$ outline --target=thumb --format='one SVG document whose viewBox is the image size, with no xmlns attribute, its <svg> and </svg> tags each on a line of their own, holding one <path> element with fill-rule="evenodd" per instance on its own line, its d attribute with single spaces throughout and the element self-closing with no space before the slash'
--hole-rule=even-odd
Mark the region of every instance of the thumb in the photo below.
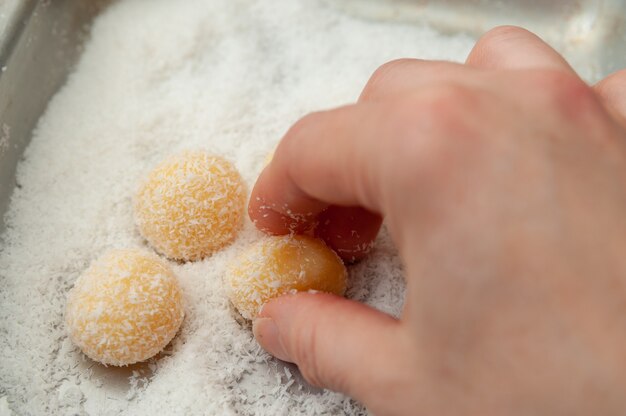
<svg viewBox="0 0 626 416">
<path fill-rule="evenodd" d="M 252 326 L 254 335 L 262 347 L 279 359 L 297 364 L 305 379 L 314 385 L 342 392 L 362 402 L 373 410 L 379 406 L 371 401 L 388 399 L 406 389 L 408 358 L 412 356 L 408 351 L 410 345 L 400 322 L 388 315 L 362 304 L 329 294 L 319 293 L 299 293 L 278 298 L 266 304 Z"/>
</svg>

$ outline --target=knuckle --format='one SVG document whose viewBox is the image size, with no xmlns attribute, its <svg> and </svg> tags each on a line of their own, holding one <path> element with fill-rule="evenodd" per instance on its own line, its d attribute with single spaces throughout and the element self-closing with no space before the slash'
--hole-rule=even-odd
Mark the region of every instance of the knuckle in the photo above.
<svg viewBox="0 0 626 416">
<path fill-rule="evenodd" d="M 583 120 L 587 114 L 595 114 L 598 107 L 598 100 L 592 88 L 588 85 L 576 75 L 561 71 L 540 71 L 537 75 L 536 80 L 537 84 L 536 87 L 546 100 L 550 106 L 557 110 L 559 115 L 570 120 Z"/>
<path fill-rule="evenodd" d="M 595 86 L 596 91 L 604 97 L 610 100 L 624 100 L 624 97 L 626 97 L 626 69 L 623 69 L 615 73 L 614 73 L 601 81 Z"/>
<path fill-rule="evenodd" d="M 312 146 L 316 146 L 315 141 L 318 136 L 315 132 L 327 121 L 324 111 L 310 113 L 302 117 L 292 125 L 282 138 L 275 150 L 272 159 L 272 167 L 280 166 L 279 170 L 290 175 L 299 172 L 299 168 L 305 162 L 308 155 L 308 149 Z"/>
<path fill-rule="evenodd" d="M 467 58 L 467 62 L 471 64 L 474 62 L 483 66 L 491 66 L 498 67 L 503 56 L 508 56 L 513 43 L 533 35 L 525 29 L 515 26 L 506 25 L 496 27 L 483 34 L 478 41 Z"/>
<path fill-rule="evenodd" d="M 475 134 L 471 118 L 477 102 L 480 98 L 476 93 L 467 87 L 456 84 L 445 84 L 432 87 L 418 96 L 399 101 L 390 110 L 393 115 L 391 116 L 395 131 L 390 135 L 390 146 L 395 162 L 387 164 L 393 168 L 389 175 L 406 178 L 429 178 L 442 177 L 438 174 L 443 170 L 453 170 L 456 165 L 450 163 L 450 157 L 464 148 L 475 147 L 479 136 Z M 397 175 L 398 168 L 405 170 L 404 175 Z M 472 144 L 468 144 L 470 137 Z"/>
<path fill-rule="evenodd" d="M 419 60 L 407 58 L 402 58 L 387 62 L 375 70 L 368 81 L 361 94 L 360 100 L 365 101 L 375 99 L 379 91 L 383 89 L 388 79 L 392 78 L 397 72 L 400 69 L 413 64 Z"/>
<path fill-rule="evenodd" d="M 502 25 L 494 28 L 485 33 L 481 39 L 481 42 L 485 42 L 500 41 L 507 40 L 511 38 L 515 38 L 529 34 L 527 30 L 517 26 L 511 25 Z"/>
<path fill-rule="evenodd" d="M 400 58 L 388 62 L 384 64 L 377 68 L 370 78 L 370 82 L 376 83 L 387 78 L 391 74 L 398 70 L 398 69 L 403 68 L 415 62 L 415 59 L 407 58 Z"/>
<path fill-rule="evenodd" d="M 433 140 L 454 140 L 461 137 L 461 132 L 467 129 L 468 112 L 472 111 L 477 100 L 477 93 L 462 85 L 453 83 L 447 83 L 431 87 L 414 97 L 409 97 L 407 101 L 402 100 L 397 103 L 397 109 L 393 112 L 397 113 L 397 125 L 405 131 L 397 136 L 402 138 L 409 134 L 414 135 L 416 127 L 427 130 L 429 138 Z"/>
<path fill-rule="evenodd" d="M 302 132 L 303 133 L 315 126 L 323 122 L 324 112 L 312 112 L 302 117 L 292 125 L 283 139 L 282 140 L 290 143 L 296 141 L 303 136 Z"/>
<path fill-rule="evenodd" d="M 320 111 L 307 114 L 294 123 L 289 129 L 283 137 L 275 152 L 275 156 L 279 156 L 281 154 L 289 154 L 289 161 L 294 163 L 297 167 L 299 161 L 291 159 L 299 158 L 302 152 L 297 151 L 301 146 L 306 146 L 308 141 L 310 141 L 310 132 L 315 130 L 316 126 L 324 125 L 325 119 L 325 111 Z"/>
<path fill-rule="evenodd" d="M 433 89 L 425 95 L 424 109 L 429 117 L 445 126 L 460 119 L 460 116 L 470 108 L 470 103 L 474 101 L 476 93 L 469 88 L 460 84 L 452 83 L 446 83 Z"/>
</svg>

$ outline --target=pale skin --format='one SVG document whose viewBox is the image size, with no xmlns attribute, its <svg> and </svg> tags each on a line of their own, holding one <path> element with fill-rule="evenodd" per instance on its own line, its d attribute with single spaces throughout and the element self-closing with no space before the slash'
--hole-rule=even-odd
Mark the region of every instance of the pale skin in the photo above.
<svg viewBox="0 0 626 416">
<path fill-rule="evenodd" d="M 392 61 L 375 72 L 356 104 L 305 116 L 289 130 L 255 186 L 248 211 L 259 228 L 275 235 L 310 227 L 322 214 L 324 227 L 316 232 L 349 261 L 365 256 L 364 249 L 376 235 L 383 217 L 405 265 L 407 290 L 403 313 L 398 320 L 364 305 L 336 296 L 305 293 L 281 297 L 268 303 L 254 322 L 254 333 L 261 346 L 279 359 L 296 363 L 309 383 L 351 395 L 378 415 L 525 415 L 626 414 L 626 83 L 626 71 L 617 72 L 592 87 L 582 82 L 562 57 L 534 35 L 520 28 L 500 27 L 484 35 L 463 64 L 409 60 Z M 337 233 L 344 236 L 341 242 L 332 240 Z"/>
</svg>

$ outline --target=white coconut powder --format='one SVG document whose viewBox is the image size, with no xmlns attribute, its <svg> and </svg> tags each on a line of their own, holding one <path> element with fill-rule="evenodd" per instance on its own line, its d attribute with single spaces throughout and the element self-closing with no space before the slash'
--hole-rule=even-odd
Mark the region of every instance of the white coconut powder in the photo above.
<svg viewBox="0 0 626 416">
<path fill-rule="evenodd" d="M 187 149 L 206 149 L 235 163 L 250 190 L 268 155 L 291 124 L 308 112 L 354 102 L 371 73 L 386 61 L 400 57 L 463 60 L 473 42 L 467 37 L 446 37 L 424 27 L 362 20 L 348 16 L 319 0 L 123 0 L 110 7 L 94 22 L 91 38 L 72 76 L 50 103 L 19 166 L 16 189 L 6 218 L 8 226 L 0 249 L 0 410 L 2 414 L 132 415 L 179 414 L 235 415 L 368 414 L 363 407 L 342 395 L 309 387 L 293 366 L 285 366 L 262 351 L 251 335 L 250 325 L 240 320 L 226 298 L 223 280 L 229 262 L 260 235 L 248 221 L 234 244 L 202 261 L 172 265 L 184 292 L 187 316 L 179 333 L 163 353 L 145 363 L 123 368 L 105 367 L 86 358 L 70 342 L 62 321 L 68 289 L 91 261 L 109 248 L 146 247 L 133 223 L 131 198 L 142 176 L 168 155 Z M 383 230 L 370 257 L 351 268 L 348 296 L 398 316 L 405 296 L 401 263 L 387 233 Z"/>
</svg>

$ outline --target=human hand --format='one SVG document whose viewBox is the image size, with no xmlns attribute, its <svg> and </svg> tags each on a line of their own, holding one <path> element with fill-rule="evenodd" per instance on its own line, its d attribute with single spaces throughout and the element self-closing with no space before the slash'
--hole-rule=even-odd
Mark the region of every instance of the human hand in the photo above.
<svg viewBox="0 0 626 416">
<path fill-rule="evenodd" d="M 318 234 L 347 258 L 358 258 L 376 234 L 383 215 L 406 267 L 407 294 L 403 313 L 399 320 L 356 302 L 325 294 L 287 295 L 267 303 L 253 325 L 259 343 L 277 358 L 296 363 L 310 383 L 349 394 L 380 415 L 519 414 L 626 414 L 626 121 L 626 70 L 590 87 L 580 80 L 560 56 L 535 36 L 520 28 L 504 27 L 491 31 L 478 42 L 465 65 L 404 59 L 384 65 L 373 75 L 356 104 L 307 116 L 290 128 L 253 190 L 248 212 L 259 228 L 277 234 L 309 228 L 319 213 L 325 217 Z M 349 240 L 338 243 L 327 238 L 339 232 Z"/>
</svg>

